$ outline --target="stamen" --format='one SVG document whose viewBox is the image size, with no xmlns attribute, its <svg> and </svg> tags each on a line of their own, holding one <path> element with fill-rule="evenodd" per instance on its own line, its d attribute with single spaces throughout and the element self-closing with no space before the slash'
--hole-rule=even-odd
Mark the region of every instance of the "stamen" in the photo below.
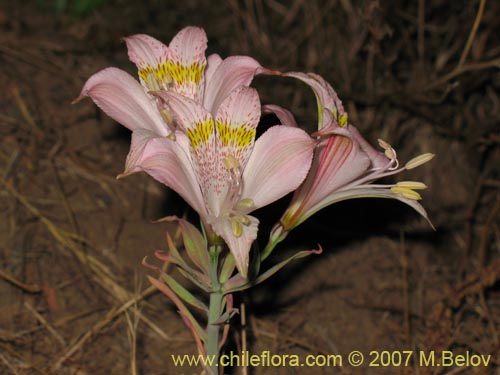
<svg viewBox="0 0 500 375">
<path fill-rule="evenodd" d="M 392 193 L 400 194 L 409 199 L 416 200 L 420 200 L 422 199 L 419 193 L 416 192 L 408 188 L 399 186 L 395 186 L 391 188 Z"/>
<path fill-rule="evenodd" d="M 382 139 L 378 139 L 378 142 L 379 146 L 385 150 L 392 148 L 391 145 Z"/>
<path fill-rule="evenodd" d="M 150 91 L 159 91 L 161 87 L 160 88 L 160 84 L 157 78 L 154 73 L 150 72 L 146 77 L 146 83 Z"/>
<path fill-rule="evenodd" d="M 248 216 L 241 214 L 237 214 L 234 218 L 237 220 L 242 224 L 246 226 L 250 225 L 251 223 L 250 218 L 249 220 Z"/>
<path fill-rule="evenodd" d="M 168 124 L 173 124 L 174 120 L 172 115 L 170 111 L 164 108 L 165 109 L 161 109 L 160 112 L 162 119 Z"/>
<path fill-rule="evenodd" d="M 232 231 L 235 237 L 240 237 L 242 234 L 243 229 L 241 224 L 236 218 L 232 218 L 231 221 Z"/>
<path fill-rule="evenodd" d="M 239 168 L 239 163 L 237 159 L 232 155 L 228 155 L 223 161 L 225 167 L 230 171 L 238 170 Z"/>
<path fill-rule="evenodd" d="M 426 163 L 432 159 L 435 155 L 431 153 L 425 153 L 423 154 L 418 156 L 412 159 L 406 163 L 405 168 L 406 169 L 408 170 L 413 169 L 421 165 Z"/>
<path fill-rule="evenodd" d="M 254 206 L 254 202 L 252 199 L 248 198 L 245 198 L 240 200 L 236 203 L 236 207 L 242 209 L 248 208 L 252 208 Z"/>
<path fill-rule="evenodd" d="M 175 121 L 171 113 L 168 109 L 164 108 L 160 110 L 160 114 L 166 125 L 167 125 L 171 132 L 168 136 L 170 139 L 175 140 L 175 134 L 174 134 L 176 126 Z M 163 106 L 163 104 L 162 103 L 158 103 L 158 107 Z"/>
<path fill-rule="evenodd" d="M 402 181 L 395 184 L 397 185 L 395 186 L 402 187 L 414 190 L 422 190 L 427 188 L 427 187 L 424 183 L 416 181 Z"/>
</svg>

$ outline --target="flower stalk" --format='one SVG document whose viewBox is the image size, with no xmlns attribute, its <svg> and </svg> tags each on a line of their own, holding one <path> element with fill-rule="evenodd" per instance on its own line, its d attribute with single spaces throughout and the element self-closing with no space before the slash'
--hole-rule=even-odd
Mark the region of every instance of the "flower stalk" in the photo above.
<svg viewBox="0 0 500 375">
<path fill-rule="evenodd" d="M 223 302 L 224 296 L 221 290 L 218 270 L 219 258 L 222 248 L 220 245 L 213 245 L 209 247 L 210 265 L 210 277 L 212 285 L 212 291 L 210 292 L 208 317 L 207 324 L 207 329 L 206 354 L 212 364 L 210 368 L 212 375 L 218 375 L 218 370 L 219 348 L 219 344 L 221 333 L 221 325 L 218 321 L 223 313 Z"/>
</svg>

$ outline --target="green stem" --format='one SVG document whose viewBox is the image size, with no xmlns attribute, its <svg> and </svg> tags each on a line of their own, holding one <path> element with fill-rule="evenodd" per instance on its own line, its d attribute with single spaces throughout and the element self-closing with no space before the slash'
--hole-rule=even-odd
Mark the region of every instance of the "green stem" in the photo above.
<svg viewBox="0 0 500 375">
<path fill-rule="evenodd" d="M 207 334 L 206 349 L 207 357 L 212 364 L 210 367 L 211 375 L 217 375 L 218 373 L 219 348 L 220 332 L 221 327 L 220 324 L 214 324 L 221 316 L 223 312 L 223 295 L 220 284 L 218 273 L 218 258 L 221 251 L 221 245 L 214 245 L 209 248 L 210 260 L 210 276 L 212 284 L 212 291 L 210 294 L 208 319 L 207 328 Z"/>
</svg>

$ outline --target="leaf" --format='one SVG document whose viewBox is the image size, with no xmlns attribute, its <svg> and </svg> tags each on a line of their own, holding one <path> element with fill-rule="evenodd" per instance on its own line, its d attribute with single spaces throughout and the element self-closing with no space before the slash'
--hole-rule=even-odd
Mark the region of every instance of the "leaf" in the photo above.
<svg viewBox="0 0 500 375">
<path fill-rule="evenodd" d="M 173 216 L 169 216 L 159 220 L 160 223 L 164 221 L 168 222 L 177 221 L 180 225 L 185 249 L 190 259 L 204 274 L 209 275 L 209 259 L 206 240 L 197 228 L 186 220 Z"/>
<path fill-rule="evenodd" d="M 187 326 L 192 330 L 193 335 L 196 340 L 200 340 L 206 342 L 207 337 L 205 332 L 191 313 L 185 305 L 173 291 L 164 283 L 159 280 L 154 278 L 150 276 L 147 276 L 148 279 L 153 286 L 154 286 L 167 296 L 175 305 L 179 310 L 179 312 L 183 318 L 183 319 L 187 319 L 191 326 Z"/>
<path fill-rule="evenodd" d="M 257 277 L 253 280 L 248 280 L 244 278 L 239 274 L 236 275 L 229 280 L 224 284 L 222 289 L 224 293 L 233 293 L 233 292 L 245 290 L 253 286 L 261 283 L 266 280 L 284 267 L 289 263 L 294 260 L 306 257 L 313 254 L 320 254 L 324 251 L 320 245 L 318 249 L 300 251 L 289 258 L 275 265 Z"/>
<path fill-rule="evenodd" d="M 187 303 L 196 308 L 208 314 L 208 307 L 201 301 L 197 298 L 190 292 L 180 284 L 172 277 L 166 273 L 162 273 L 161 275 L 169 287 L 182 299 Z"/>
</svg>

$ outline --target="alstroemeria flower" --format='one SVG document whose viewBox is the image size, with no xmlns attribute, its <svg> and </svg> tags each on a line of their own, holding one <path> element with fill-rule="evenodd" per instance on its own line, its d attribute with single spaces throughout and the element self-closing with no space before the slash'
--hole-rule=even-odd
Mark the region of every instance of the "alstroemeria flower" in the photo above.
<svg viewBox="0 0 500 375">
<path fill-rule="evenodd" d="M 125 38 L 130 58 L 138 68 L 139 82 L 123 70 L 112 67 L 104 69 L 90 77 L 84 86 L 78 99 L 88 95 L 107 114 L 121 124 L 133 131 L 141 129 L 150 131 L 158 136 L 174 136 L 176 124 L 170 112 L 152 92 L 163 91 L 175 92 L 192 99 L 214 113 L 221 103 L 236 87 L 249 85 L 255 75 L 267 71 L 255 60 L 246 56 L 233 56 L 222 60 L 216 53 L 205 59 L 205 52 L 207 45 L 207 38 L 203 29 L 196 27 L 186 27 L 175 35 L 168 47 L 151 36 L 139 34 Z"/>
<path fill-rule="evenodd" d="M 241 85 L 231 92 L 222 102 L 216 111 L 212 113 L 195 100 L 171 91 L 160 90 L 156 93 L 173 115 L 179 126 L 175 141 L 168 137 L 157 138 L 146 130 L 133 133 L 133 145 L 129 158 L 134 160 L 131 172 L 143 170 L 178 193 L 199 213 L 205 225 L 209 225 L 216 234 L 223 238 L 234 256 L 236 265 L 240 273 L 246 278 L 250 246 L 257 236 L 258 220 L 249 214 L 256 209 L 271 203 L 297 188 L 303 181 L 310 167 L 315 142 L 301 129 L 282 126 L 273 126 L 255 141 L 256 128 L 261 114 L 260 102 L 256 90 Z"/>
<path fill-rule="evenodd" d="M 404 170 L 411 169 L 428 161 L 432 158 L 433 154 L 424 154 L 410 161 L 404 166 L 400 168 L 394 149 L 384 141 L 378 140 L 385 152 L 378 152 L 365 140 L 354 126 L 348 123 L 348 119 L 341 102 L 332 87 L 319 76 L 313 74 L 295 73 L 289 73 L 285 75 L 297 78 L 308 84 L 314 91 L 318 100 L 319 116 L 318 126 L 319 131 L 315 134 L 318 138 L 318 144 L 315 151 L 312 165 L 308 175 L 303 184 L 297 189 L 287 210 L 281 220 L 282 230 L 289 231 L 323 208 L 335 202 L 354 198 L 375 197 L 396 199 L 405 203 L 413 208 L 428 220 L 425 210 L 418 202 L 421 198 L 415 190 L 427 188 L 423 183 L 411 181 L 405 181 L 389 185 L 371 183 L 383 177 L 399 173 Z M 284 118 L 283 114 L 277 110 L 278 117 Z"/>
</svg>

